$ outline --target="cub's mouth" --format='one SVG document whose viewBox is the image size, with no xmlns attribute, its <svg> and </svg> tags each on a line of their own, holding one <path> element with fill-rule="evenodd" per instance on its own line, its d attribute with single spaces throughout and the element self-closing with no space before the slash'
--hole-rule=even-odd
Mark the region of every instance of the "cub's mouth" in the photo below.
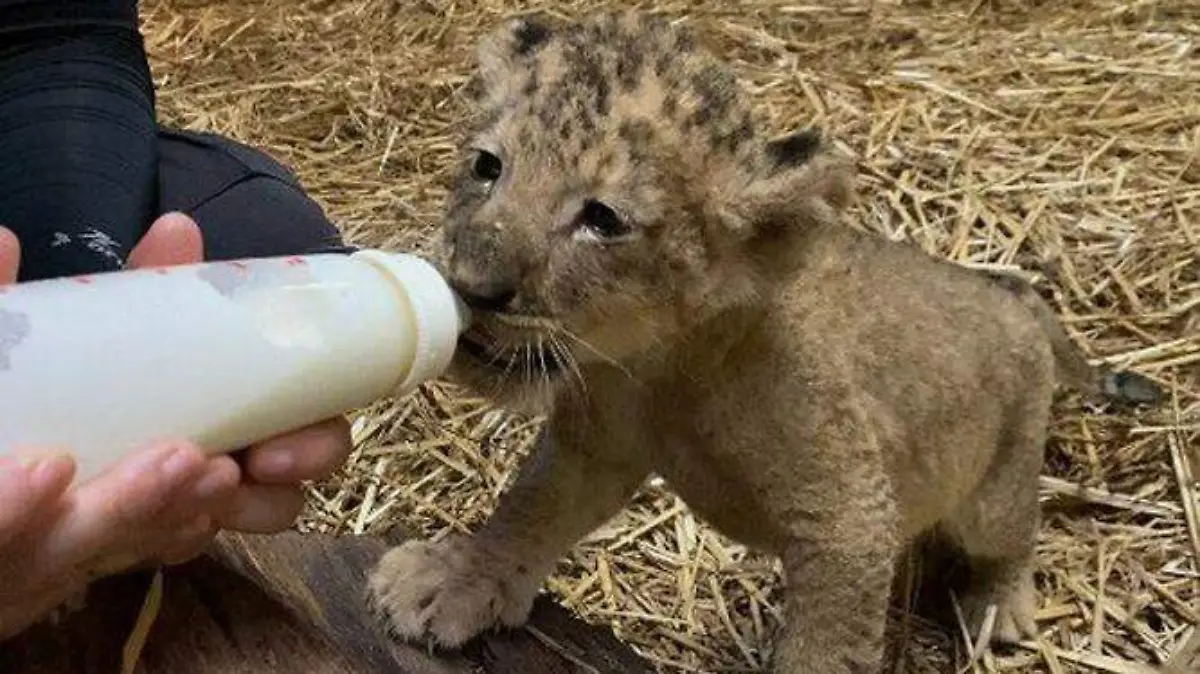
<svg viewBox="0 0 1200 674">
<path fill-rule="evenodd" d="M 528 337 L 516 339 L 499 339 L 487 330 L 474 326 L 458 338 L 458 349 L 480 365 L 496 372 L 519 375 L 548 376 L 557 374 L 563 370 L 564 366 L 563 360 L 557 350 L 551 346 L 552 341 L 542 338 L 531 341 Z"/>
</svg>

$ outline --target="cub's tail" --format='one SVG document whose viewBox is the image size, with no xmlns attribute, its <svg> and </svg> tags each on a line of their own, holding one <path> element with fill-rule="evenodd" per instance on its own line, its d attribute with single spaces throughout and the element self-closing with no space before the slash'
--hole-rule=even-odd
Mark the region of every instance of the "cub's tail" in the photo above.
<svg viewBox="0 0 1200 674">
<path fill-rule="evenodd" d="M 1014 294 L 1033 312 L 1050 341 L 1057 366 L 1056 372 L 1060 382 L 1087 395 L 1102 395 L 1112 399 L 1130 403 L 1153 404 L 1161 401 L 1164 391 L 1149 378 L 1133 372 L 1117 372 L 1106 366 L 1097 367 L 1090 364 L 1069 336 L 1056 316 L 1047 304 L 1024 279 L 1008 273 L 987 271 L 986 275 L 998 286 Z"/>
</svg>

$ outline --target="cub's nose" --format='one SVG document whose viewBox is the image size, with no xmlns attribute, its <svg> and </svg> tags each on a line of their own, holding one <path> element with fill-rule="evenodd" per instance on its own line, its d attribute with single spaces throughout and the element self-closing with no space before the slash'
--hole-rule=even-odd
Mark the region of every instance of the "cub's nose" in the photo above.
<svg viewBox="0 0 1200 674">
<path fill-rule="evenodd" d="M 492 224 L 484 221 L 473 221 L 465 226 L 459 226 L 450 233 L 448 280 L 451 286 L 469 308 L 482 311 L 502 311 L 509 307 L 517 295 L 517 276 L 520 265 L 512 245 L 506 245 L 501 239 L 501 230 Z"/>
<path fill-rule="evenodd" d="M 465 283 L 452 281 L 450 285 L 468 307 L 475 310 L 499 312 L 507 309 L 516 297 L 516 289 L 509 285 L 501 283 Z"/>
</svg>

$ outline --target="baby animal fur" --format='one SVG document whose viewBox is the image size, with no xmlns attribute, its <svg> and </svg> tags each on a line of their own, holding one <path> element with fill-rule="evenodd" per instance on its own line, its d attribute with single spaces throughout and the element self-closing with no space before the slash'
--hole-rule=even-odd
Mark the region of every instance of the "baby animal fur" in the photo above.
<svg viewBox="0 0 1200 674">
<path fill-rule="evenodd" d="M 369 581 L 373 601 L 397 635 L 455 648 L 490 627 L 521 625 L 545 576 L 572 544 L 620 510 L 652 471 L 662 475 L 693 509 L 727 535 L 782 557 L 788 618 L 774 648 L 773 671 L 802 674 L 878 672 L 894 561 L 913 538 L 935 529 L 961 543 L 973 574 L 964 609 L 976 630 L 988 606 L 998 609 L 992 640 L 1009 642 L 1034 633 L 1035 591 L 1030 564 L 1038 517 L 1037 483 L 1052 396 L 1057 383 L 1124 398 L 1153 399 L 1156 390 L 1144 379 L 1091 369 L 1034 291 L 1016 279 L 972 271 L 844 226 L 837 220 L 852 196 L 850 166 L 823 149 L 815 132 L 764 140 L 732 73 L 687 33 L 640 14 L 599 16 L 570 26 L 529 18 L 507 24 L 481 44 L 477 92 L 482 113 L 465 146 L 445 218 L 445 272 L 476 314 L 453 365 L 455 377 L 508 404 L 547 404 L 550 417 L 540 442 L 489 521 L 474 536 L 405 544 L 387 554 Z"/>
</svg>

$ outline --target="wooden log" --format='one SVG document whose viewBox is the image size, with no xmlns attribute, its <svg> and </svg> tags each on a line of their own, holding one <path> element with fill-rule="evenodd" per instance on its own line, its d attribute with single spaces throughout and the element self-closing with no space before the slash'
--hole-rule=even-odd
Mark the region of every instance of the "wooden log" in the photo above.
<svg viewBox="0 0 1200 674">
<path fill-rule="evenodd" d="M 527 627 L 483 635 L 457 653 L 431 653 L 425 648 L 398 643 L 388 637 L 366 605 L 364 588 L 367 574 L 392 541 L 364 537 L 287 533 L 270 536 L 222 535 L 210 554 L 165 572 L 160 612 L 145 642 L 137 674 L 485 674 L 649 674 L 654 669 L 606 629 L 584 623 L 545 597 L 539 599 Z M 122 649 L 134 626 L 154 574 L 141 571 L 100 581 L 90 590 L 86 607 L 57 625 L 42 624 L 0 645 L 0 674 L 116 674 L 121 671 Z"/>
</svg>

